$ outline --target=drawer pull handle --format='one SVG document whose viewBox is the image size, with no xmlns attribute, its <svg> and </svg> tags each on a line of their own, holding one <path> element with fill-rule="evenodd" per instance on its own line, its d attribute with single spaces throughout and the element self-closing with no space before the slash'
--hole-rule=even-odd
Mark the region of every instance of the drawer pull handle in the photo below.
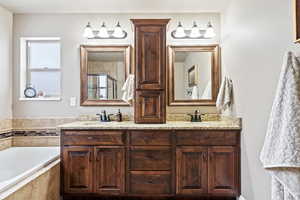
<svg viewBox="0 0 300 200">
<path fill-rule="evenodd" d="M 149 180 L 148 181 L 149 184 L 153 184 L 153 180 L 151 179 Z"/>
<path fill-rule="evenodd" d="M 94 138 L 90 136 L 86 138 L 89 140 L 92 140 Z"/>
</svg>

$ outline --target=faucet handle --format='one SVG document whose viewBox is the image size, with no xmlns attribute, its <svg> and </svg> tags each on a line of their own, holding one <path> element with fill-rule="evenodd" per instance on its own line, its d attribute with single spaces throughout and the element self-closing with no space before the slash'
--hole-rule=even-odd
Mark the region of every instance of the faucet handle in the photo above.
<svg viewBox="0 0 300 200">
<path fill-rule="evenodd" d="M 102 115 L 102 114 L 97 113 L 96 116 L 99 116 L 99 121 L 102 121 L 103 120 Z"/>
<path fill-rule="evenodd" d="M 108 114 L 107 117 L 107 121 L 111 121 L 110 116 L 113 116 L 115 114 Z"/>
</svg>

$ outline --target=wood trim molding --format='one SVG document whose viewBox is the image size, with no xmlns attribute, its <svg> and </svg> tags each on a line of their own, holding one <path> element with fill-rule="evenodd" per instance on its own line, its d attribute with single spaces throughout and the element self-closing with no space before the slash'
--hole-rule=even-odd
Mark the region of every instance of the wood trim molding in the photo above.
<svg viewBox="0 0 300 200">
<path fill-rule="evenodd" d="M 87 60 L 88 52 L 95 52 L 99 51 L 104 52 L 124 52 L 125 74 L 125 79 L 127 78 L 130 73 L 132 73 L 131 57 L 131 53 L 132 49 L 130 45 L 107 46 L 105 46 L 85 45 L 81 45 L 80 48 L 80 78 L 81 82 L 80 87 L 80 106 L 130 106 L 129 104 L 121 100 L 89 100 L 88 98 L 87 83 L 88 85 L 87 74 Z"/>
<path fill-rule="evenodd" d="M 163 26 L 167 24 L 169 24 L 167 23 L 171 20 L 169 19 L 131 19 L 132 23 L 136 26 L 141 25 L 163 25 Z"/>
<path fill-rule="evenodd" d="M 167 72 L 168 90 L 168 105 L 171 106 L 215 106 L 218 93 L 219 92 L 221 72 L 220 55 L 220 49 L 219 45 L 215 44 L 217 45 L 212 45 L 190 46 L 168 46 L 168 68 Z M 175 99 L 174 88 L 174 66 L 175 52 L 177 51 L 186 52 L 190 51 L 207 52 L 211 52 L 212 54 L 211 62 L 212 64 L 211 72 L 212 88 L 212 99 L 210 100 L 177 100 Z"/>
<path fill-rule="evenodd" d="M 294 31 L 295 43 L 300 43 L 300 0 L 293 0 L 293 6 L 294 20 L 293 18 L 294 24 L 293 22 L 294 26 Z"/>
</svg>

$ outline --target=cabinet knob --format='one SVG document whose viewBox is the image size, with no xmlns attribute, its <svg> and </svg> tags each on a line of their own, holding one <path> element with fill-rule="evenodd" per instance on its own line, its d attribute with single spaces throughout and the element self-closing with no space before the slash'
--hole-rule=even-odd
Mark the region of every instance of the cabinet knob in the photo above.
<svg viewBox="0 0 300 200">
<path fill-rule="evenodd" d="M 148 181 L 149 184 L 153 184 L 153 180 L 151 179 L 149 180 Z"/>
<path fill-rule="evenodd" d="M 203 159 L 206 163 L 207 161 L 207 153 L 203 153 Z"/>
</svg>

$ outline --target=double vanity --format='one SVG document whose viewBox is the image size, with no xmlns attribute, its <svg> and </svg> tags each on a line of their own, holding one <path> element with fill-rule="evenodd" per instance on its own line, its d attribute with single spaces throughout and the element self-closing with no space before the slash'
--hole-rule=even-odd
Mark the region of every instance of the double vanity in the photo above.
<svg viewBox="0 0 300 200">
<path fill-rule="evenodd" d="M 93 121 L 77 122 L 60 126 L 61 138 L 61 191 L 64 200 L 113 199 L 211 199 L 235 199 L 240 193 L 240 142 L 241 120 L 237 119 L 209 121 L 202 120 L 199 111 L 195 112 L 196 116 L 191 119 L 197 122 L 179 121 L 168 122 L 167 106 L 194 106 L 196 110 L 200 106 L 215 106 L 220 84 L 220 50 L 218 45 L 180 46 L 166 46 L 166 29 L 169 19 L 133 19 L 134 29 L 134 57 L 131 53 L 131 46 L 101 46 L 81 45 L 81 106 L 120 106 L 130 106 L 126 102 L 121 100 L 122 94 L 122 86 L 129 75 L 134 73 L 134 90 L 125 92 L 133 94 L 134 121 L 116 122 L 99 122 Z M 134 65 L 131 64 L 131 58 L 134 58 Z"/>
<path fill-rule="evenodd" d="M 62 170 L 62 188 L 64 199 L 83 199 L 87 197 L 101 199 L 100 197 L 117 196 L 126 199 L 153 197 L 151 199 L 183 198 L 208 197 L 235 197 L 240 195 L 240 134 L 241 126 L 240 119 L 235 120 L 193 123 L 189 122 L 168 122 L 164 124 L 136 124 L 132 122 L 77 122 L 60 126 L 61 134 Z"/>
</svg>

